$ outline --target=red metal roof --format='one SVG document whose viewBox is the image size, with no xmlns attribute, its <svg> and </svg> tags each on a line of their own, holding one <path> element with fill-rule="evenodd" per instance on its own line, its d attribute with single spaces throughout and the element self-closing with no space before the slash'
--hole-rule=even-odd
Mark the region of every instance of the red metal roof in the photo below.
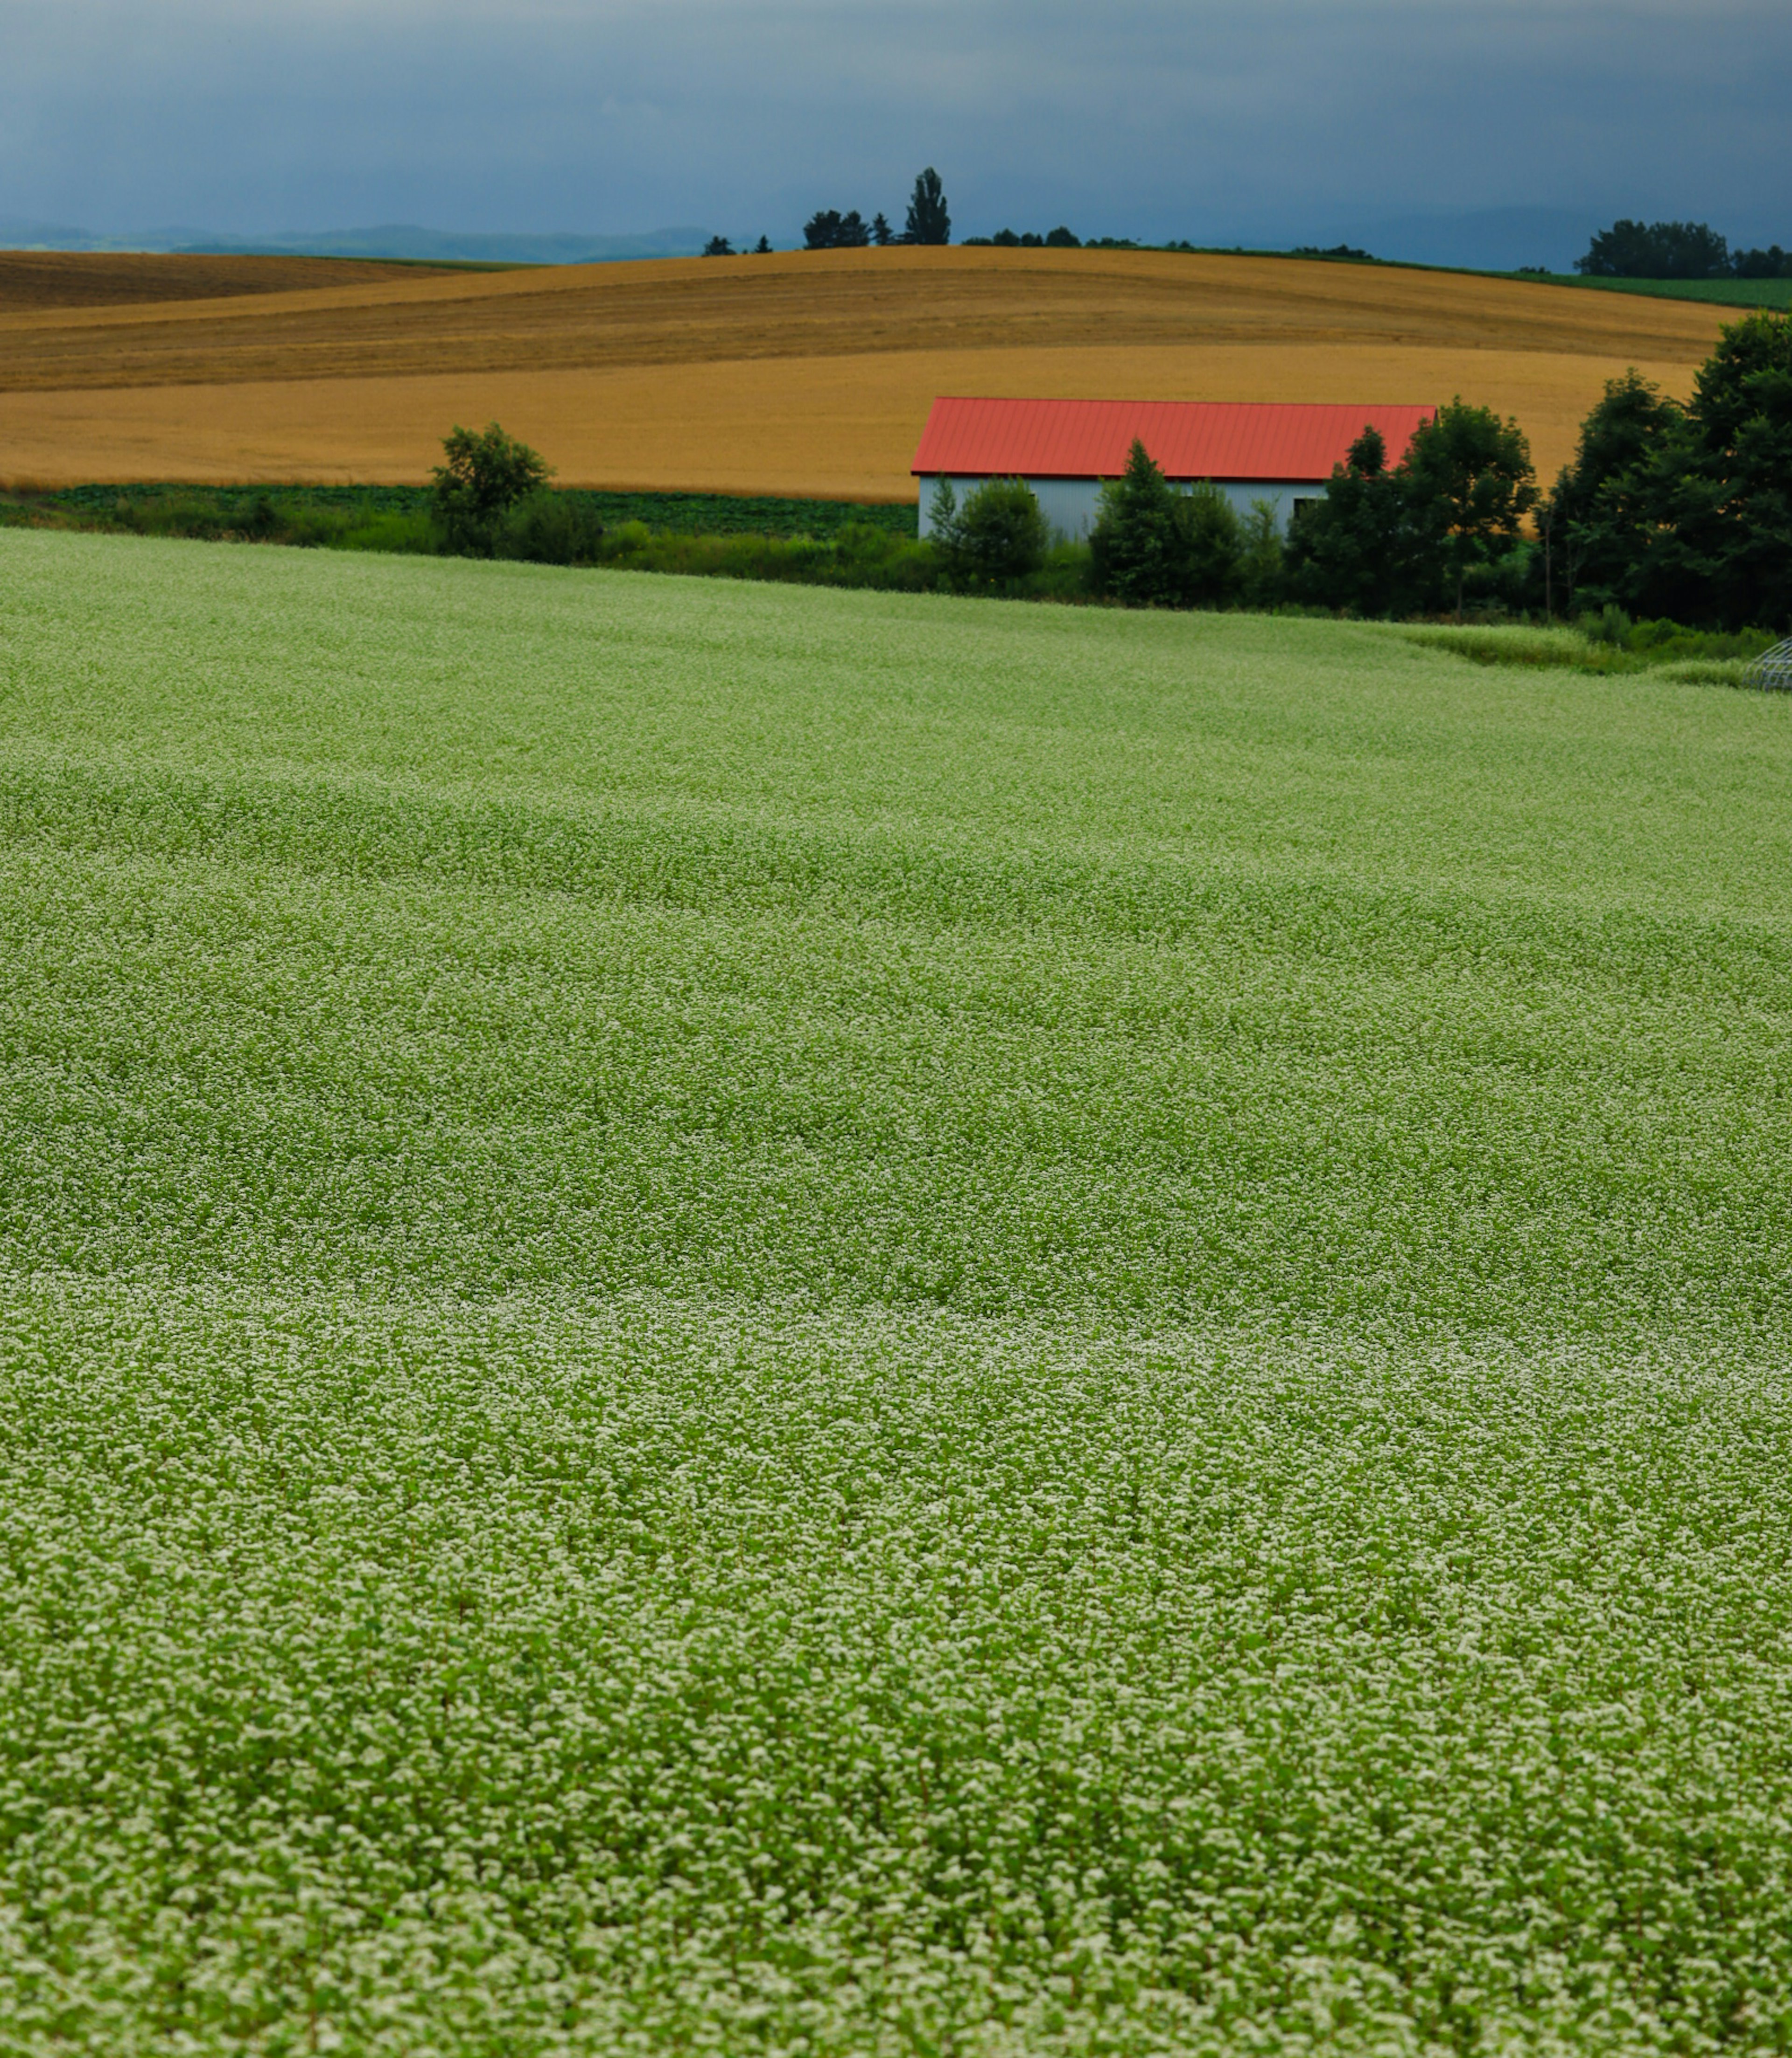
<svg viewBox="0 0 1792 2058">
<path fill-rule="evenodd" d="M 1123 472 L 1133 439 L 1138 439 L 1167 476 L 1176 479 L 1316 481 L 1326 479 L 1366 425 L 1372 423 L 1385 437 L 1390 463 L 1398 463 L 1417 426 L 1435 412 L 1429 407 L 997 399 L 941 397 L 935 399 L 913 465 L 913 473 L 973 476 L 1116 477 Z"/>
</svg>

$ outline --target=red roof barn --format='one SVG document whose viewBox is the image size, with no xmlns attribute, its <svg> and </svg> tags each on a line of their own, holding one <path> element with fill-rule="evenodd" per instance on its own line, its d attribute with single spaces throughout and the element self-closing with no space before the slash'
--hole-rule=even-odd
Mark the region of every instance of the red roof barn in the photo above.
<svg viewBox="0 0 1792 2058">
<path fill-rule="evenodd" d="M 1387 445 L 1390 463 L 1399 461 L 1417 427 L 1435 411 L 1429 407 L 1358 405 L 991 399 L 949 396 L 935 399 L 911 470 L 919 482 L 922 534 L 927 534 L 929 503 L 940 479 L 948 479 L 960 493 L 990 477 L 1020 477 L 1032 487 L 1049 520 L 1067 535 L 1084 534 L 1093 520 L 1100 483 L 1121 474 L 1136 438 L 1172 481 L 1212 480 L 1242 509 L 1256 498 L 1270 501 L 1283 527 L 1301 500 L 1314 499 L 1366 424 L 1378 428 Z"/>
</svg>

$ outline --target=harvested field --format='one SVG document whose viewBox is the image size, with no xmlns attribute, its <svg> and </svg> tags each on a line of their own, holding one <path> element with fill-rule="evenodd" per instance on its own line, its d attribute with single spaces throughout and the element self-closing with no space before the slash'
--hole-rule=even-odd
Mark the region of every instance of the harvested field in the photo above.
<svg viewBox="0 0 1792 2058">
<path fill-rule="evenodd" d="M 221 299 L 437 276 L 436 268 L 411 263 L 323 258 L 140 252 L 75 252 L 0 249 L 0 316 L 49 308 L 93 308 Z"/>
<path fill-rule="evenodd" d="M 1519 415 L 1546 474 L 1562 462 L 1604 379 L 1632 364 L 1683 391 L 1727 317 L 1722 308 L 1505 280 L 1247 257 L 957 248 L 773 256 L 405 276 L 260 296 L 0 315 L 0 477 L 52 484 L 107 479 L 421 479 L 450 422 L 497 416 L 549 451 L 569 484 L 906 498 L 909 464 L 928 402 L 937 391 L 1146 394 L 1166 398 L 1433 400 L 1458 391 Z"/>
</svg>

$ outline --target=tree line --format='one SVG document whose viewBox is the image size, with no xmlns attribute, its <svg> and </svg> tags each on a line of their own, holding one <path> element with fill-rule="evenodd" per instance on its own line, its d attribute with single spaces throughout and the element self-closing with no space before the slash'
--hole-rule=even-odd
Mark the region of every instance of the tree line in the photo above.
<svg viewBox="0 0 1792 2058">
<path fill-rule="evenodd" d="M 819 210 L 804 225 L 805 247 L 809 249 L 918 245 L 944 245 L 950 241 L 950 217 L 940 175 L 930 165 L 917 176 L 909 202 L 903 229 L 898 233 L 880 211 L 867 224 L 858 211 Z"/>
<path fill-rule="evenodd" d="M 1241 513 L 1211 483 L 1179 491 L 1136 441 L 1122 478 L 1104 485 L 1088 544 L 1085 584 L 1094 594 L 1132 604 L 1181 607 L 1297 604 L 1371 618 L 1486 611 L 1572 616 L 1611 610 L 1721 632 L 1792 625 L 1792 320 L 1758 313 L 1728 327 L 1684 404 L 1632 371 L 1613 381 L 1584 424 L 1576 455 L 1548 493 L 1540 493 L 1527 440 L 1515 421 L 1457 398 L 1422 425 L 1396 462 L 1375 427 L 1367 426 L 1283 539 L 1267 502 Z M 942 480 L 930 514 L 943 559 L 958 584 L 1004 588 L 1037 574 L 1052 547 L 1043 515 L 1023 481 L 989 481 L 959 504 Z"/>
<path fill-rule="evenodd" d="M 865 535 L 837 563 L 825 545 L 779 546 L 771 574 L 742 566 L 739 575 L 849 577 L 849 581 L 1180 608 L 1294 605 L 1370 618 L 1478 613 L 1596 616 L 1609 610 L 1721 633 L 1792 626 L 1792 320 L 1763 312 L 1728 325 L 1683 403 L 1631 371 L 1608 383 L 1552 490 L 1540 493 L 1526 439 L 1515 421 L 1459 398 L 1437 409 L 1395 461 L 1378 430 L 1368 424 L 1284 538 L 1267 501 L 1241 511 L 1211 482 L 1179 490 L 1136 441 L 1122 476 L 1104 484 L 1086 545 L 1057 538 L 1025 480 L 990 479 L 960 500 L 946 479 L 935 489 L 927 542 Z M 439 548 L 566 563 L 611 562 L 621 547 L 572 496 L 548 492 L 545 462 L 493 425 L 480 435 L 456 428 L 435 475 L 434 519 Z"/>
<path fill-rule="evenodd" d="M 1586 276 L 1678 280 L 1792 278 L 1792 255 L 1777 244 L 1731 252 L 1726 237 L 1704 223 L 1660 221 L 1648 224 L 1623 218 L 1592 237 L 1588 252 L 1575 261 L 1575 270 Z"/>
</svg>

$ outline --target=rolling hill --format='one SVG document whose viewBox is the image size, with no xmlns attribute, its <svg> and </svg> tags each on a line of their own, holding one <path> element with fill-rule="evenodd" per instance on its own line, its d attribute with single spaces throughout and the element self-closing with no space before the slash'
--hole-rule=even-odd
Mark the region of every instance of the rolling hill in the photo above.
<svg viewBox="0 0 1792 2058">
<path fill-rule="evenodd" d="M 1569 455 L 1578 423 L 1606 379 L 1630 365 L 1683 391 L 1727 317 L 1722 308 L 1519 280 L 1243 256 L 957 248 L 807 253 L 476 272 L 338 264 L 322 283 L 277 285 L 274 266 L 318 261 L 220 257 L 166 261 L 243 268 L 244 290 L 76 305 L 26 305 L 0 297 L 0 474 L 8 482 L 422 479 L 450 423 L 497 418 L 549 454 L 565 483 L 900 499 L 910 491 L 907 468 L 929 401 L 940 391 L 1380 402 L 1471 397 L 1518 415 L 1546 476 Z M 117 265 L 117 257 L 62 257 L 60 266 Z"/>
</svg>

